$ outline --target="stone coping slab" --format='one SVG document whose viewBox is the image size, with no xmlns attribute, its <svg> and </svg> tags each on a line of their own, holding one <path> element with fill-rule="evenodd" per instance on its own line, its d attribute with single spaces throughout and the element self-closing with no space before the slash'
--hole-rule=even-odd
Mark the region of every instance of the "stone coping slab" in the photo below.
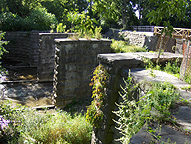
<svg viewBox="0 0 191 144">
<path fill-rule="evenodd" d="M 56 35 L 54 34 L 59 35 L 64 35 L 62 34 L 69 35 L 73 35 L 77 33 L 39 33 L 39 35 Z"/>
<path fill-rule="evenodd" d="M 144 69 L 140 68 L 130 69 L 130 74 L 135 82 L 136 83 L 140 83 L 145 81 L 150 82 L 168 82 L 174 85 L 179 91 L 181 95 L 181 97 L 189 101 L 191 101 L 191 92 L 186 92 L 188 91 L 182 89 L 185 89 L 183 88 L 190 87 L 191 85 L 183 81 L 182 81 L 176 77 L 172 75 L 165 72 L 156 70 L 152 70 L 152 74 L 151 76 L 151 71 L 149 70 Z M 121 74 L 122 74 L 123 77 L 127 77 L 129 72 L 129 70 L 123 70 Z"/>
<path fill-rule="evenodd" d="M 59 42 L 57 43 L 62 42 L 76 42 L 83 41 L 81 42 L 86 41 L 90 41 L 91 42 L 92 41 L 94 42 L 99 41 L 97 42 L 103 41 L 104 43 L 104 41 L 113 43 L 112 42 L 112 41 L 108 39 L 98 39 L 90 38 L 92 39 L 81 38 L 77 39 L 63 38 L 58 38 L 54 40 L 56 41 L 54 42 Z"/>
<path fill-rule="evenodd" d="M 114 63 L 123 62 L 131 64 L 135 63 L 133 64 L 139 64 L 141 61 L 141 57 L 137 56 L 139 55 L 135 55 L 132 53 L 112 53 L 108 54 L 99 54 L 98 56 L 98 60 L 102 60 L 103 62 L 110 63 Z"/>
<path fill-rule="evenodd" d="M 178 54 L 167 52 L 165 52 L 161 54 L 160 57 L 159 62 L 163 62 L 169 60 L 173 60 L 179 58 L 180 60 L 181 61 L 183 57 L 183 55 L 182 54 Z M 152 61 L 156 62 L 156 61 L 158 57 L 158 53 L 156 52 L 152 53 L 154 52 L 135 52 L 137 53 L 133 53 L 140 56 L 141 57 L 147 58 L 152 60 Z"/>
<path fill-rule="evenodd" d="M 140 68 L 134 68 L 136 69 L 131 69 L 130 72 L 131 75 L 136 82 L 139 83 L 143 81 L 156 82 L 168 82 L 172 84 L 179 89 L 191 86 L 191 85 L 183 81 L 182 81 L 176 77 L 172 75 L 162 71 L 156 70 L 151 70 L 153 71 L 149 70 Z M 125 73 L 129 73 L 129 70 L 124 70 Z"/>
</svg>

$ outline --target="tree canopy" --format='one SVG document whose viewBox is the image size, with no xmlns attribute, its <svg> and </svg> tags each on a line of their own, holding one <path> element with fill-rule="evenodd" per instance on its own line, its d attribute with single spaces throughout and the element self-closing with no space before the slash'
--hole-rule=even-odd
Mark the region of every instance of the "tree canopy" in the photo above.
<svg viewBox="0 0 191 144">
<path fill-rule="evenodd" d="M 190 0 L 69 0 L 10 0 L 0 0 L 0 17 L 5 20 L 5 16 L 19 17 L 19 19 L 26 19 L 35 11 L 38 13 L 36 10 L 41 10 L 38 8 L 41 8 L 55 16 L 57 20 L 65 25 L 69 28 L 71 27 L 71 20 L 68 20 L 68 14 L 78 12 L 80 15 L 82 12 L 91 19 L 95 18 L 98 22 L 97 26 L 98 24 L 104 28 L 108 28 L 112 27 L 117 28 L 131 29 L 132 26 L 139 25 L 154 25 L 167 26 L 171 25 L 177 27 L 185 27 L 189 28 L 189 24 L 191 21 L 191 4 Z M 0 26 L 3 22 L 1 18 Z M 8 17 L 7 19 L 13 19 Z"/>
</svg>

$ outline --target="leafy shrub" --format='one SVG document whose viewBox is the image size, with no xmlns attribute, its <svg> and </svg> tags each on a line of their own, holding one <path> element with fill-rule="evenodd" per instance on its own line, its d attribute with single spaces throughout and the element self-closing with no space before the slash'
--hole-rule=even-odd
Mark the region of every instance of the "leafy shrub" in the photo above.
<svg viewBox="0 0 191 144">
<path fill-rule="evenodd" d="M 54 15 L 50 13 L 49 14 L 45 8 L 36 8 L 30 13 L 29 17 L 22 18 L 16 14 L 10 13 L 12 12 L 7 12 L 0 14 L 0 29 L 4 31 L 22 31 L 39 30 L 49 30 L 51 25 L 52 24 L 56 24 L 58 23 Z"/>
<path fill-rule="evenodd" d="M 65 24 L 63 27 L 63 23 L 59 23 L 56 28 L 57 33 L 61 32 L 59 33 L 61 33 L 65 32 L 66 26 Z"/>
<path fill-rule="evenodd" d="M 30 14 L 28 18 L 28 20 L 32 22 L 31 25 L 32 23 L 32 29 L 35 30 L 49 30 L 51 25 L 53 24 L 57 24 L 58 23 L 57 19 L 56 19 L 54 14 L 48 13 L 46 9 L 44 8 L 37 8 L 33 10 Z"/>
<path fill-rule="evenodd" d="M 100 39 L 102 36 L 101 37 L 101 32 L 102 28 L 100 27 L 96 27 L 95 24 L 99 24 L 98 23 L 95 18 L 90 18 L 90 16 L 86 15 L 85 12 L 80 13 L 77 11 L 73 11 L 75 12 L 70 12 L 67 14 L 68 20 L 71 24 L 71 31 L 75 32 L 79 34 L 79 37 L 84 37 L 88 39 L 89 38 L 96 38 Z"/>
<path fill-rule="evenodd" d="M 13 14 L 10 12 L 5 12 L 7 13 L 2 13 L 0 16 L 0 29 L 4 31 L 15 31 L 24 30 L 25 24 L 24 19 L 17 15 L 18 14 Z"/>
<path fill-rule="evenodd" d="M 5 32 L 0 31 L 0 60 L 3 58 L 1 57 L 3 54 L 9 52 L 4 48 L 5 47 L 3 46 L 8 44 L 8 41 L 3 41 L 4 38 Z M 3 67 L 2 69 L 1 61 L 0 64 L 0 73 L 1 75 L 4 71 L 5 73 L 5 69 Z"/>
<path fill-rule="evenodd" d="M 129 42 L 123 41 L 112 40 L 112 42 L 111 47 L 113 52 L 118 53 L 133 52 L 146 52 L 146 49 L 141 47 L 136 46 L 132 46 L 127 43 Z"/>
</svg>

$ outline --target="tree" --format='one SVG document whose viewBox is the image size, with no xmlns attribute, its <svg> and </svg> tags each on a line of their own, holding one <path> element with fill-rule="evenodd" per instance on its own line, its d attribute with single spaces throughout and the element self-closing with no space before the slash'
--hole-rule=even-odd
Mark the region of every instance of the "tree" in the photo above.
<svg viewBox="0 0 191 144">
<path fill-rule="evenodd" d="M 184 0 L 149 0 L 150 4 L 155 4 L 153 5 L 157 8 L 154 10 L 153 10 L 147 14 L 148 20 L 151 23 L 153 23 L 157 25 L 163 24 L 163 26 L 170 28 L 170 19 L 171 17 L 175 17 L 176 19 L 180 21 L 186 18 L 186 14 L 185 16 L 187 6 L 188 6 L 186 1 Z"/>
<path fill-rule="evenodd" d="M 9 11 L 13 13 L 14 14 L 16 14 L 24 18 L 29 15 L 32 10 L 36 7 L 40 5 L 39 0 L 4 0 L 7 7 Z"/>
<path fill-rule="evenodd" d="M 161 40 L 160 44 L 158 57 L 157 62 L 157 64 L 159 60 L 162 47 L 163 40 L 164 36 L 168 35 L 172 36 L 171 35 L 173 31 L 173 28 L 171 24 L 170 23 L 170 19 L 171 17 L 175 17 L 180 21 L 186 18 L 185 12 L 186 12 L 187 5 L 188 3 L 184 0 L 149 0 L 151 4 L 152 3 L 155 3 L 153 4 L 157 7 L 156 10 L 153 10 L 147 15 L 148 19 L 149 22 L 158 25 L 162 23 L 163 23 L 164 28 L 161 33 Z"/>
<path fill-rule="evenodd" d="M 57 21 L 64 23 L 66 26 L 67 22 L 67 13 L 71 11 L 75 11 L 77 10 L 81 13 L 83 11 L 87 8 L 88 4 L 86 0 L 69 0 L 71 1 L 65 0 L 42 0 L 41 3 L 41 5 L 47 9 L 49 13 L 55 14 L 56 18 L 59 20 Z"/>
<path fill-rule="evenodd" d="M 133 8 L 135 5 L 134 1 L 126 0 L 106 0 L 108 1 L 102 0 L 90 0 L 88 1 L 93 3 L 92 8 L 93 13 L 99 15 L 99 19 L 102 21 L 106 20 L 109 21 L 109 20 L 112 21 L 116 22 L 116 19 L 119 24 L 121 20 L 121 22 L 123 26 L 123 28 L 129 28 L 134 23 L 135 23 L 137 18 L 136 18 L 134 9 Z"/>
</svg>

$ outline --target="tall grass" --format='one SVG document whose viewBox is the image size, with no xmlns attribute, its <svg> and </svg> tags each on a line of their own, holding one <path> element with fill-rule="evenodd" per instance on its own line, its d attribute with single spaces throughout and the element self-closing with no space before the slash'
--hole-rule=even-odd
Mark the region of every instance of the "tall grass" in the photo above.
<svg viewBox="0 0 191 144">
<path fill-rule="evenodd" d="M 17 121 L 17 126 L 12 128 L 10 124 L 8 128 L 12 130 L 17 132 L 17 135 L 11 139 L 7 138 L 6 137 L 7 143 L 39 143 L 46 144 L 57 143 L 61 143 L 66 144 L 64 143 L 77 144 L 89 144 L 91 140 L 91 137 L 92 125 L 85 120 L 85 116 L 81 115 L 82 114 L 70 115 L 69 113 L 62 111 L 58 111 L 54 110 L 50 112 L 51 111 L 45 111 L 41 112 L 37 111 L 22 107 L 22 111 L 20 107 L 14 115 L 8 118 L 15 121 Z M 2 134 L 2 138 L 7 135 L 7 134 L 3 135 Z M 4 106 L 5 108 L 6 110 L 6 106 Z M 11 140 L 14 139 L 14 141 Z"/>
<path fill-rule="evenodd" d="M 129 42 L 123 41 L 112 40 L 112 42 L 111 47 L 113 52 L 117 53 L 121 53 L 134 52 L 146 52 L 146 49 L 141 47 L 130 45 L 127 43 Z"/>
</svg>

